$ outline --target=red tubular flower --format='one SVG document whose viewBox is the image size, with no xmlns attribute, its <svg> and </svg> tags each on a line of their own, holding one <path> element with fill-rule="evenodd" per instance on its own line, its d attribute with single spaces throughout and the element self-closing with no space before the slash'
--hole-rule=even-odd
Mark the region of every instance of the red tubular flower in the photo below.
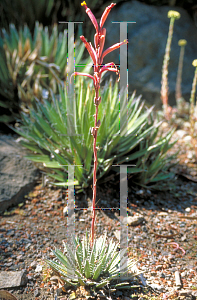
<svg viewBox="0 0 197 300">
<path fill-rule="evenodd" d="M 125 39 L 123 42 L 115 44 L 104 51 L 101 58 L 101 64 L 102 62 L 104 57 L 109 53 L 115 50 L 116 49 L 120 48 L 120 46 L 128 43 L 127 39 L 126 41 Z"/>
<path fill-rule="evenodd" d="M 73 76 L 77 75 L 86 76 L 92 79 L 94 82 L 95 84 L 95 78 L 91 75 L 87 73 L 75 72 L 71 75 L 70 80 L 71 81 L 72 76 Z"/>
<path fill-rule="evenodd" d="M 100 35 L 98 51 L 99 63 L 100 64 L 102 63 L 101 58 L 104 46 L 106 33 L 106 29 L 104 28 L 103 27 L 100 31 Z"/>
<path fill-rule="evenodd" d="M 95 28 L 97 33 L 98 33 L 99 29 L 98 28 L 98 24 L 96 19 L 93 13 L 92 12 L 87 6 L 85 1 L 84 0 L 82 4 L 81 2 L 81 6 L 85 6 L 86 12 L 91 20 Z"/>
<path fill-rule="evenodd" d="M 80 36 L 80 38 L 84 44 L 90 55 L 92 59 L 94 64 L 96 65 L 97 63 L 97 56 L 95 50 L 91 44 L 92 43 L 88 43 L 85 38 L 84 36 Z"/>
<path fill-rule="evenodd" d="M 119 71 L 116 66 L 112 61 L 111 63 L 105 64 L 99 71 L 99 75 L 100 75 L 105 71 L 110 71 L 114 72 L 119 73 Z"/>
<path fill-rule="evenodd" d="M 92 44 L 87 42 L 84 36 L 80 36 L 81 39 L 89 53 L 93 61 L 94 65 L 94 74 L 96 71 L 97 75 L 91 76 L 82 74 L 78 72 L 75 72 L 75 75 L 79 75 L 86 76 L 93 79 L 94 77 L 94 85 L 99 84 L 101 76 L 101 74 L 105 71 L 110 71 L 115 72 L 118 74 L 119 72 L 117 68 L 114 63 L 106 64 L 105 66 L 101 67 L 103 60 L 104 57 L 109 53 L 117 49 L 122 45 L 128 43 L 127 39 L 123 42 L 119 43 L 117 43 L 107 49 L 103 52 L 104 44 L 105 43 L 106 29 L 102 28 L 106 20 L 111 9 L 112 8 L 116 5 L 115 3 L 111 3 L 105 10 L 102 15 L 100 21 L 100 26 L 98 26 L 97 20 L 92 12 L 87 6 L 85 1 L 84 1 L 80 4 L 85 7 L 86 11 L 86 12 L 91 20 L 96 30 L 96 32 L 94 36 L 94 43 L 95 49 L 92 45 Z M 112 68 L 110 64 L 113 64 L 114 68 Z"/>
<path fill-rule="evenodd" d="M 94 36 L 94 41 L 95 49 L 96 49 L 99 43 L 99 35 L 97 32 Z"/>
<path fill-rule="evenodd" d="M 106 20 L 111 9 L 112 8 L 116 5 L 115 3 L 111 3 L 105 10 L 102 15 L 100 21 L 100 28 L 102 28 L 104 24 L 104 23 Z"/>
</svg>

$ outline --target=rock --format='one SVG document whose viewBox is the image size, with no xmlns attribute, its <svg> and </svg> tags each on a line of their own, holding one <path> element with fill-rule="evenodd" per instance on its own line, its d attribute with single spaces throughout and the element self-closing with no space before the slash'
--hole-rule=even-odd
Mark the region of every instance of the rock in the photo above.
<svg viewBox="0 0 197 300">
<path fill-rule="evenodd" d="M 192 139 L 193 138 L 189 135 L 188 135 L 183 138 L 183 142 L 188 143 L 190 143 Z"/>
<path fill-rule="evenodd" d="M 197 299 L 197 291 L 197 290 L 193 290 L 192 292 L 192 296 L 195 297 L 196 297 L 195 299 Z"/>
<path fill-rule="evenodd" d="M 5 290 L 1 290 L 0 293 L 0 299 L 1 299 L 4 300 L 2 299 L 9 300 L 17 300 L 17 298 L 9 292 Z"/>
<path fill-rule="evenodd" d="M 66 206 L 67 207 L 64 207 L 63 211 L 63 215 L 66 217 L 68 217 L 68 215 L 71 215 L 72 209 L 71 211 L 70 207 Z"/>
<path fill-rule="evenodd" d="M 25 285 L 27 283 L 27 279 L 26 272 L 24 271 L 1 271 L 0 274 L 0 289 L 5 288 L 10 288 L 19 287 Z"/>
<path fill-rule="evenodd" d="M 17 261 L 23 262 L 24 260 L 24 256 L 22 255 L 18 255 L 20 256 L 17 256 L 16 260 L 17 258 Z"/>
<path fill-rule="evenodd" d="M 35 270 L 36 273 L 38 273 L 42 271 L 42 265 L 38 264 Z"/>
<path fill-rule="evenodd" d="M 114 234 L 118 241 L 119 240 L 120 242 L 120 230 L 116 230 L 115 229 Z"/>
<path fill-rule="evenodd" d="M 191 295 L 192 293 L 192 291 L 188 290 L 182 290 L 180 291 L 179 292 L 179 296 L 186 296 L 184 297 Z"/>
<path fill-rule="evenodd" d="M 135 193 L 138 195 L 143 195 L 144 194 L 144 190 L 139 190 Z"/>
<path fill-rule="evenodd" d="M 179 271 L 175 271 L 175 282 L 177 289 L 180 289 L 182 285 L 181 279 Z"/>
<path fill-rule="evenodd" d="M 116 43 L 120 42 L 120 25 L 112 22 L 135 22 L 127 25 L 128 39 L 128 74 L 129 92 L 137 91 L 137 95 L 141 95 L 150 103 L 161 107 L 160 93 L 161 85 L 161 74 L 170 20 L 167 16 L 168 12 L 173 7 L 165 6 L 158 7 L 135 1 L 128 1 L 116 6 L 112 9 L 107 19 L 104 27 L 107 29 L 105 49 Z M 180 48 L 177 42 L 181 39 L 186 39 L 187 43 L 185 50 L 183 70 L 182 89 L 182 95 L 189 102 L 194 73 L 194 68 L 191 62 L 196 59 L 197 47 L 196 41 L 197 39 L 197 29 L 189 14 L 182 8 L 176 7 L 175 10 L 181 13 L 181 19 L 175 20 L 174 29 L 171 47 L 168 78 L 169 86 L 169 101 L 170 105 L 175 105 L 175 89 Z M 114 63 L 119 64 L 119 51 L 117 50 L 108 54 L 104 60 L 104 63 L 113 61 Z"/>
<path fill-rule="evenodd" d="M 163 285 L 159 285 L 159 284 L 154 283 L 149 285 L 154 289 L 159 291 L 163 291 L 164 289 Z"/>
<path fill-rule="evenodd" d="M 34 293 L 34 297 L 38 297 L 40 294 L 39 290 L 37 289 L 35 289 Z"/>
<path fill-rule="evenodd" d="M 56 295 L 59 296 L 61 295 L 62 291 L 62 287 L 58 288 L 56 290 Z"/>
<path fill-rule="evenodd" d="M 35 268 L 36 268 L 37 262 L 38 261 L 33 261 L 30 265 L 30 267 Z"/>
<path fill-rule="evenodd" d="M 177 129 L 176 134 L 178 137 L 178 138 L 182 138 L 188 133 L 184 130 L 178 130 Z"/>
<path fill-rule="evenodd" d="M 140 224 L 144 221 L 145 221 L 144 217 L 141 215 L 136 215 L 134 216 L 129 216 L 124 218 L 123 220 L 123 224 L 127 224 L 131 226 L 135 226 Z"/>
<path fill-rule="evenodd" d="M 7 234 L 8 236 L 13 237 L 15 234 L 14 230 L 10 230 L 12 231 L 8 231 Z"/>
<path fill-rule="evenodd" d="M 16 205 L 24 200 L 24 196 L 30 192 L 36 182 L 38 178 L 39 173 L 38 169 L 34 166 L 32 162 L 26 159 L 24 156 L 27 155 L 27 151 L 25 152 L 24 148 L 17 143 L 15 138 L 11 136 L 1 135 L 0 138 L 0 200 L 0 211 L 3 212 L 11 206 Z"/>
<path fill-rule="evenodd" d="M 190 212 L 192 210 L 190 209 L 192 208 L 189 207 L 185 208 L 186 213 L 187 212 Z"/>
<path fill-rule="evenodd" d="M 146 280 L 142 273 L 140 275 L 139 273 L 139 278 L 140 278 L 143 285 L 144 286 L 148 285 L 146 284 Z"/>
</svg>

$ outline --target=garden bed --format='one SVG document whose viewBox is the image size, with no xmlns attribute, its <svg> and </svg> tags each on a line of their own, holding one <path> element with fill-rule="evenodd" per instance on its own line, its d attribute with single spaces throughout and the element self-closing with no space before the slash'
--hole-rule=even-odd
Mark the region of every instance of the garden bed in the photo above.
<svg viewBox="0 0 197 300">
<path fill-rule="evenodd" d="M 191 141 L 187 128 L 178 128 L 173 137 L 178 138 L 178 142 L 173 146 L 173 151 L 181 150 L 178 156 L 180 162 L 173 168 L 177 175 L 176 179 L 173 183 L 177 188 L 161 192 L 133 186 L 131 178 L 128 182 L 128 215 L 142 218 L 138 225 L 128 226 L 128 240 L 129 254 L 138 260 L 138 268 L 144 272 L 144 277 L 149 288 L 144 288 L 140 278 L 136 283 L 141 286 L 135 289 L 119 291 L 113 293 L 106 290 L 103 294 L 95 294 L 93 299 L 166 299 L 196 299 L 197 295 L 197 199 L 197 184 L 195 150 Z M 67 219 L 63 213 L 66 202 L 66 192 L 58 188 L 43 186 L 40 181 L 26 198 L 25 204 L 8 211 L 1 216 L 0 237 L 1 254 L 0 271 L 14 271 L 26 269 L 28 282 L 25 286 L 9 291 L 19 299 L 44 299 L 69 299 L 69 294 L 78 299 L 84 299 L 88 292 L 82 289 L 75 291 L 71 289 L 64 292 L 59 290 L 59 296 L 56 297 L 56 284 L 48 280 L 43 281 L 44 268 L 42 263 L 43 259 L 51 256 L 51 250 L 55 247 L 62 249 L 62 240 L 66 240 L 67 228 Z M 97 206 L 102 210 L 97 210 L 96 225 L 96 236 L 100 235 L 106 231 L 108 237 L 117 241 L 120 226 L 119 219 L 119 189 L 118 176 L 111 180 L 98 186 L 97 199 Z M 91 188 L 84 193 L 76 195 L 76 208 L 82 208 L 75 211 L 75 231 L 77 235 L 81 236 L 85 233 L 86 229 L 90 230 L 91 218 L 91 213 L 89 209 L 91 205 Z M 175 274 L 177 270 L 181 279 L 181 287 L 176 285 Z M 168 124 L 164 122 L 163 129 L 167 129 Z"/>
</svg>

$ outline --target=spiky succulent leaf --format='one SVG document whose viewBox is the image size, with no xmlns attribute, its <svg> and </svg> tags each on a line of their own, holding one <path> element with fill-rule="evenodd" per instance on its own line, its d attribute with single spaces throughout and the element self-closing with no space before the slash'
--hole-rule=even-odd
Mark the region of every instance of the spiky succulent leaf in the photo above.
<svg viewBox="0 0 197 300">
<path fill-rule="evenodd" d="M 23 125 L 16 131 L 26 139 L 23 143 L 28 149 L 33 149 L 34 153 L 29 158 L 37 162 L 43 160 L 43 164 L 47 169 L 48 175 L 59 181 L 58 185 L 66 186 L 68 165 L 75 165 L 75 178 L 79 188 L 86 188 L 92 183 L 93 171 L 93 153 L 92 146 L 93 138 L 91 134 L 90 128 L 94 126 L 94 96 L 90 91 L 93 86 L 80 79 L 76 91 L 76 96 L 72 103 L 72 110 L 73 115 L 71 124 L 75 134 L 71 136 L 68 129 L 69 116 L 67 114 L 67 110 L 70 104 L 67 88 L 63 89 L 59 86 L 59 97 L 52 96 L 52 101 L 45 99 L 43 103 L 35 101 L 33 108 L 30 111 L 30 116 L 23 114 Z M 158 129 L 162 122 L 153 120 L 152 109 L 144 108 L 144 103 L 140 103 L 140 98 L 136 99 L 134 95 L 129 99 L 128 105 L 123 109 L 123 115 L 128 109 L 128 123 L 127 130 L 122 134 L 119 133 L 119 109 L 118 84 L 112 85 L 111 81 L 101 91 L 102 100 L 100 106 L 98 117 L 101 121 L 101 125 L 98 131 L 98 158 L 97 179 L 101 179 L 110 169 L 119 172 L 120 169 L 111 165 L 125 163 L 132 164 L 134 167 L 128 167 L 128 172 L 133 174 L 132 180 L 138 184 L 151 187 L 159 186 L 160 178 L 167 181 L 173 175 L 168 170 L 173 156 L 168 157 L 168 151 L 173 145 L 170 141 L 173 131 L 169 132 L 165 137 L 158 136 Z"/>
<path fill-rule="evenodd" d="M 31 34 L 29 29 L 26 24 L 23 29 L 17 30 L 13 24 L 10 24 L 9 31 L 2 29 L 2 39 L 0 36 L 0 95 L 5 98 L 0 99 L 0 106 L 10 110 L 14 119 L 20 109 L 27 111 L 27 107 L 32 105 L 32 99 L 36 97 L 43 101 L 52 91 L 56 93 L 58 89 L 58 84 L 63 85 L 63 81 L 65 81 L 67 76 L 71 71 L 67 65 L 67 44 L 71 42 L 70 39 L 67 43 L 67 30 L 64 30 L 64 32 L 58 33 L 57 25 L 54 26 L 50 35 L 47 27 L 43 28 L 43 26 L 36 21 L 34 35 Z M 76 71 L 88 72 L 91 67 L 91 61 L 89 58 L 82 62 L 82 57 L 85 47 L 83 43 L 76 41 L 75 46 L 75 61 Z M 79 62 L 84 67 L 78 67 Z"/>
</svg>

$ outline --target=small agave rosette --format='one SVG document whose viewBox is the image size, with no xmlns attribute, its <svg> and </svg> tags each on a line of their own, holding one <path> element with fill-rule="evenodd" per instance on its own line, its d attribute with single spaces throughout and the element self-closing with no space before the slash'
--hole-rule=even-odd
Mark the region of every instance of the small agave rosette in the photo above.
<svg viewBox="0 0 197 300">
<path fill-rule="evenodd" d="M 125 288 L 125 286 L 131 286 L 129 280 L 141 273 L 136 266 L 136 261 L 127 257 L 126 252 L 127 249 L 118 250 L 118 244 L 117 244 L 111 240 L 108 243 L 106 239 L 106 234 L 95 239 L 92 247 L 91 248 L 88 235 L 86 231 L 86 234 L 81 241 L 77 238 L 73 238 L 73 244 L 75 248 L 73 250 L 68 244 L 64 242 L 64 254 L 59 250 L 54 250 L 53 253 L 57 260 L 58 261 L 46 260 L 46 261 L 51 268 L 55 271 L 68 286 L 89 286 L 95 289 L 99 289 L 109 284 L 110 282 L 110 287 L 117 288 Z M 121 263 L 122 267 L 120 272 L 120 256 L 121 258 Z"/>
</svg>

